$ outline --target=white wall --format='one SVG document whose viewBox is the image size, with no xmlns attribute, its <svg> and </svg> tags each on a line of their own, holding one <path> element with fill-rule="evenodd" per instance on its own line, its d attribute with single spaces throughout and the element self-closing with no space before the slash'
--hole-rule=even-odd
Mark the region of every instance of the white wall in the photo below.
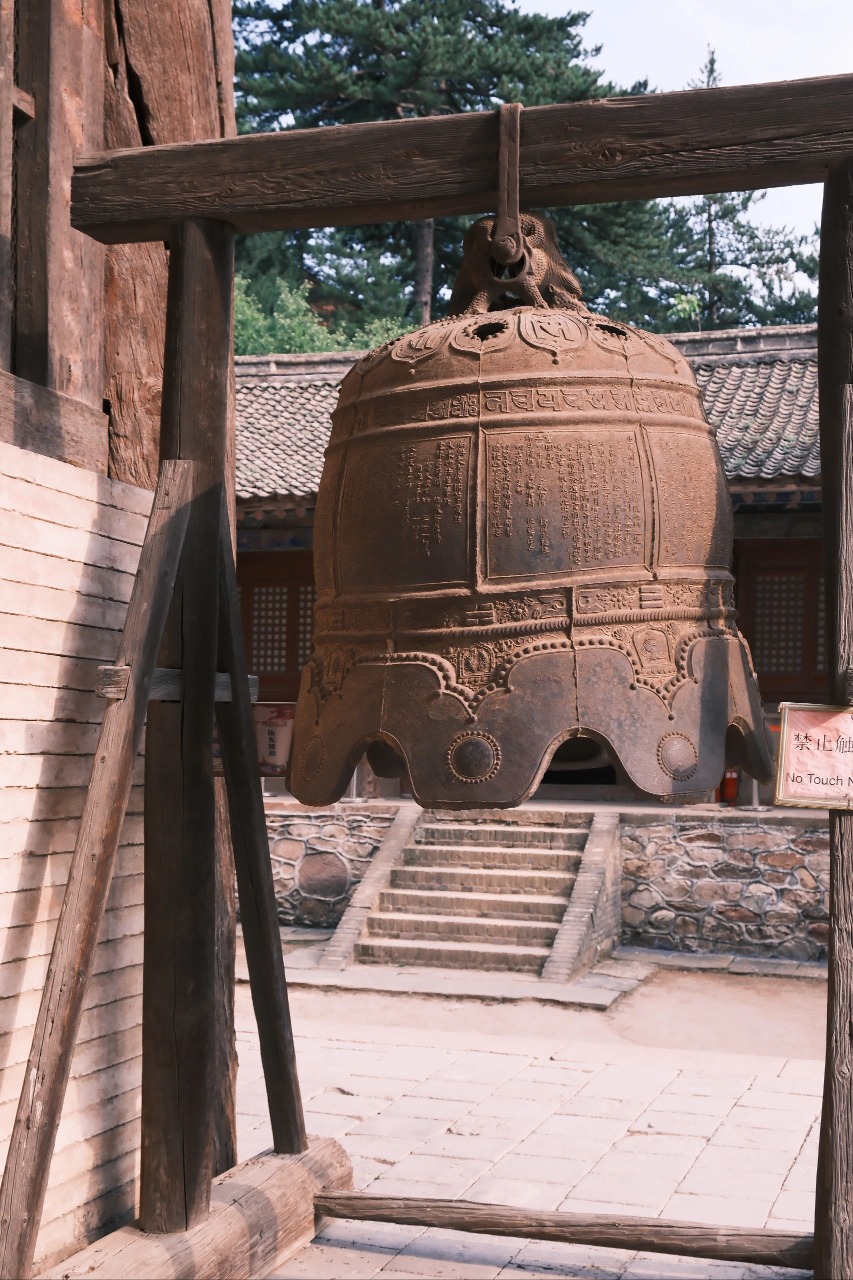
<svg viewBox="0 0 853 1280">
<path fill-rule="evenodd" d="M 6 444 L 0 444 L 0 1160 L 4 1160 L 104 705 L 92 692 L 98 663 L 114 661 L 152 498 L 150 493 Z M 49 1266 L 90 1239 L 102 1225 L 134 1211 L 138 1173 L 142 930 L 142 815 L 139 760 L 57 1142 L 37 1250 L 37 1261 Z"/>
</svg>

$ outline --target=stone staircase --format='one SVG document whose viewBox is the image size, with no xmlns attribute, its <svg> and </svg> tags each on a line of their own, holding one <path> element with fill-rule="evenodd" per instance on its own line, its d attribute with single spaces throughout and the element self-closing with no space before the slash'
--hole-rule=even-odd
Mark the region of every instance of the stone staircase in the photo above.
<svg viewBox="0 0 853 1280">
<path fill-rule="evenodd" d="M 587 815 L 554 814 L 555 821 L 532 820 L 529 812 L 514 820 L 502 817 L 500 822 L 441 814 L 425 814 L 404 849 L 374 907 L 367 916 L 365 929 L 354 950 L 359 962 L 506 971 L 538 975 L 547 960 L 570 899 L 591 823 Z"/>
</svg>

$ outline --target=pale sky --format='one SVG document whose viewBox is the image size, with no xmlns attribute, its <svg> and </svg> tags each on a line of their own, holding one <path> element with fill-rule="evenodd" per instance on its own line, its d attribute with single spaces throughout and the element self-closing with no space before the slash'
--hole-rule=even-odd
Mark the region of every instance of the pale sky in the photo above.
<svg viewBox="0 0 853 1280">
<path fill-rule="evenodd" d="M 607 78 L 622 86 L 647 78 L 651 87 L 664 91 L 681 89 L 697 77 L 710 45 L 714 48 L 723 83 L 729 85 L 853 73 L 853 0 L 725 0 L 574 0 L 519 0 L 520 9 L 558 15 L 568 11 L 587 10 L 590 14 L 584 29 L 586 46 L 603 46 L 595 62 Z M 819 185 L 771 189 L 756 210 L 756 220 L 809 233 L 820 219 L 821 189 Z"/>
</svg>

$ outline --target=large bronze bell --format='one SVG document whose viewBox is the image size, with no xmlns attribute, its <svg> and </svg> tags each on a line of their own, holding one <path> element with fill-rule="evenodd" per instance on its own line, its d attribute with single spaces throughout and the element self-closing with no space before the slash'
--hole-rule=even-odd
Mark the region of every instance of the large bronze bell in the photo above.
<svg viewBox="0 0 853 1280">
<path fill-rule="evenodd" d="M 317 806 L 340 798 L 364 749 L 377 772 L 407 774 L 420 804 L 450 808 L 518 805 L 534 792 L 557 746 L 576 735 L 604 744 L 618 772 L 639 791 L 664 800 L 701 799 L 718 784 L 727 758 L 765 780 L 772 769 L 757 682 L 733 610 L 731 505 L 717 447 L 688 364 L 669 342 L 588 311 L 574 276 L 559 254 L 551 222 L 525 213 L 521 218 L 524 254 L 507 272 L 492 256 L 492 219 L 482 219 L 470 229 L 452 301 L 453 314 L 371 352 L 357 363 L 342 384 L 318 498 L 314 550 L 318 596 L 314 653 L 302 675 L 288 785 L 299 800 Z"/>
</svg>

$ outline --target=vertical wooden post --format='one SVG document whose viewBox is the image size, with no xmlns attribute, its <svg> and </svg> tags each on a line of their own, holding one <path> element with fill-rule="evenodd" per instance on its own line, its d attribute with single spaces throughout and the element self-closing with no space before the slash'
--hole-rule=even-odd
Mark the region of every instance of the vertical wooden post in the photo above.
<svg viewBox="0 0 853 1280">
<path fill-rule="evenodd" d="M 234 234 L 222 223 L 194 219 L 178 226 L 171 242 L 160 457 L 194 460 L 198 472 L 184 554 L 160 657 L 161 664 L 183 669 L 183 697 L 180 703 L 154 703 L 149 710 L 146 749 L 145 802 L 145 922 L 143 996 L 143 1059 L 141 1225 L 146 1231 L 182 1231 L 202 1221 L 208 1212 L 214 1153 L 211 1095 L 216 1064 L 215 847 L 215 804 L 212 751 L 217 640 L 220 517 L 228 439 Z"/>
<path fill-rule="evenodd" d="M 821 232 L 818 341 L 822 491 L 829 656 L 833 698 L 840 703 L 853 703 L 853 437 L 853 159 L 831 171 L 826 181 Z M 853 1275 L 853 814 L 846 812 L 830 813 L 830 929 L 826 1067 L 817 1180 L 815 1235 L 815 1276 L 820 1280 L 839 1280 Z"/>
</svg>

